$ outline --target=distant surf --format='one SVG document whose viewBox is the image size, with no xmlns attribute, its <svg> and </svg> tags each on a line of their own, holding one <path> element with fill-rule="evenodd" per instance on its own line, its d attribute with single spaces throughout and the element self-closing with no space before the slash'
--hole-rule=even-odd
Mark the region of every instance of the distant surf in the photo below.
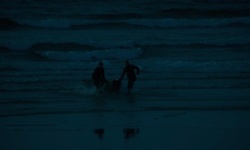
<svg viewBox="0 0 250 150">
<path fill-rule="evenodd" d="M 55 51 L 51 50 L 45 51 L 37 51 L 36 53 L 50 60 L 65 61 L 93 61 L 109 59 L 111 60 L 114 59 L 124 59 L 122 60 L 128 59 L 132 59 L 140 56 L 141 53 L 142 55 L 142 50 L 139 48 L 135 49 L 105 49 L 101 50 L 85 51 Z"/>
</svg>

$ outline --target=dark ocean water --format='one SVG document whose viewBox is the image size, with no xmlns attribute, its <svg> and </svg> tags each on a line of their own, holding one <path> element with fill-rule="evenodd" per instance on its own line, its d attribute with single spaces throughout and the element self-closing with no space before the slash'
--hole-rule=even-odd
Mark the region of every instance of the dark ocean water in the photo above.
<svg viewBox="0 0 250 150">
<path fill-rule="evenodd" d="M 250 108 L 250 96 L 249 92 L 250 84 L 250 61 L 249 57 L 250 51 L 250 1 L 196 0 L 133 0 L 127 1 L 95 0 L 91 1 L 79 0 L 46 0 L 42 1 L 36 0 L 2 0 L 0 6 L 0 58 L 1 82 L 0 87 L 1 95 L 0 99 L 1 107 L 0 116 L 27 115 L 35 114 L 87 112 L 96 111 L 119 111 L 130 110 L 137 111 L 160 110 L 212 110 L 245 110 Z M 126 78 L 123 82 L 121 91 L 119 95 L 100 94 L 89 84 L 92 72 L 101 59 L 104 63 L 106 76 L 108 80 L 119 78 L 122 72 L 123 63 L 126 59 L 139 66 L 141 70 L 136 82 L 131 96 L 126 96 Z M 127 102 L 135 104 L 127 106 Z"/>
</svg>

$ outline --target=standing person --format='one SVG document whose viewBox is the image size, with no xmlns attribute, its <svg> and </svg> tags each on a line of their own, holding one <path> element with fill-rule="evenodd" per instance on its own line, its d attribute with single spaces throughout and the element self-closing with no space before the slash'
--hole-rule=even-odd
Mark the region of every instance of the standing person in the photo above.
<svg viewBox="0 0 250 150">
<path fill-rule="evenodd" d="M 92 79 L 94 80 L 94 83 L 97 89 L 98 89 L 103 86 L 106 80 L 105 77 L 104 69 L 103 64 L 104 63 L 100 61 L 98 64 L 98 65 L 95 69 L 92 75 Z"/>
<path fill-rule="evenodd" d="M 127 74 L 128 84 L 127 86 L 128 92 L 129 95 L 130 93 L 135 81 L 136 81 L 136 74 L 137 74 L 138 75 L 140 71 L 139 67 L 138 67 L 134 65 L 129 63 L 129 61 L 126 61 L 125 64 L 125 66 L 122 74 L 119 80 L 121 81 L 126 73 Z M 135 69 L 136 71 L 136 72 L 135 74 Z"/>
</svg>

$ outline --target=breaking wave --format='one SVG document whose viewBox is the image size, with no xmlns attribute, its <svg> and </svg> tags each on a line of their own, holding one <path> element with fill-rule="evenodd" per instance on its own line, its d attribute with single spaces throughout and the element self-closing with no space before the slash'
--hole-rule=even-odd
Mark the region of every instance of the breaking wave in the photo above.
<svg viewBox="0 0 250 150">
<path fill-rule="evenodd" d="M 35 52 L 38 54 L 50 60 L 63 61 L 92 61 L 108 59 L 129 59 L 138 57 L 142 54 L 142 50 L 139 48 L 135 48 L 137 49 L 108 49 L 102 50 L 84 51 L 55 51 L 51 50 L 45 51 L 41 51 Z"/>
</svg>

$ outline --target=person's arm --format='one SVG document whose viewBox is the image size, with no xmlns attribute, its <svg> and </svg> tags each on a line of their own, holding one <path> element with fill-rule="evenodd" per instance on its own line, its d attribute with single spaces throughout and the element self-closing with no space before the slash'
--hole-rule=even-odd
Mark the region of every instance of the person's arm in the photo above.
<svg viewBox="0 0 250 150">
<path fill-rule="evenodd" d="M 106 81 L 105 74 L 105 72 L 103 68 L 102 71 L 102 75 L 103 81 Z"/>
<path fill-rule="evenodd" d="M 126 66 L 123 70 L 123 72 L 119 80 L 121 81 L 123 78 L 126 72 Z"/>
<path fill-rule="evenodd" d="M 96 78 L 96 70 L 98 69 L 95 68 L 92 74 L 92 79 L 95 80 Z"/>
<path fill-rule="evenodd" d="M 139 67 L 138 67 L 134 65 L 134 67 L 137 71 L 137 73 L 138 75 L 140 71 Z"/>
</svg>

